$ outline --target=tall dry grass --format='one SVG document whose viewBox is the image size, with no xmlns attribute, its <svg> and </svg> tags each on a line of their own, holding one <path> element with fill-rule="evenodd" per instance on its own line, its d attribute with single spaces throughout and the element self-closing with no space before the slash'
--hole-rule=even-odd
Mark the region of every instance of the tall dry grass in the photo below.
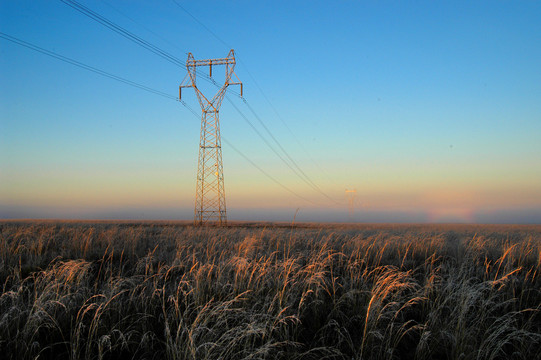
<svg viewBox="0 0 541 360">
<path fill-rule="evenodd" d="M 507 226 L 409 226 L 389 225 L 288 227 L 284 226 L 240 226 L 229 228 L 196 228 L 175 223 L 108 223 L 2 222 L 0 226 L 0 354 L 6 358 L 23 359 L 332 359 L 540 359 L 541 342 L 541 227 Z"/>
</svg>

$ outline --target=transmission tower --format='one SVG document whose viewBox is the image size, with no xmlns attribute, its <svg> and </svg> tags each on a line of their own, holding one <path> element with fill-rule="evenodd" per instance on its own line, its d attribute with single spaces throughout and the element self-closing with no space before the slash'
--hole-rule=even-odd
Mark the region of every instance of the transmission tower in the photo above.
<svg viewBox="0 0 541 360">
<path fill-rule="evenodd" d="M 188 73 L 179 87 L 179 98 L 181 100 L 182 88 L 193 87 L 196 94 L 202 110 L 197 179 L 194 219 L 194 225 L 200 225 L 211 222 L 226 226 L 227 220 L 223 172 L 220 129 L 219 122 L 219 109 L 229 85 L 240 85 L 241 95 L 242 96 L 242 84 L 234 72 L 235 62 L 234 50 L 232 48 L 226 58 L 197 60 L 189 52 L 186 64 Z M 212 79 L 212 66 L 225 65 L 225 80 L 223 85 L 210 101 L 198 88 L 196 84 L 196 67 L 209 66 L 209 75 Z M 237 81 L 232 80 L 233 75 Z"/>
<path fill-rule="evenodd" d="M 354 211 L 354 207 L 357 190 L 355 189 L 350 190 L 346 189 L 345 192 L 348 199 L 348 203 L 349 217 L 350 220 L 353 220 Z"/>
</svg>

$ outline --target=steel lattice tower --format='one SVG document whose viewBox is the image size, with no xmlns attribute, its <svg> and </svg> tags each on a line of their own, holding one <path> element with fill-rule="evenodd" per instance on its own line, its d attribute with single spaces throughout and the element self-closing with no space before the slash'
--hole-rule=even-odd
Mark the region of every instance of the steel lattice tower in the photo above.
<svg viewBox="0 0 541 360">
<path fill-rule="evenodd" d="M 193 87 L 199 101 L 202 111 L 196 193 L 194 216 L 194 224 L 201 225 L 210 222 L 215 222 L 220 225 L 225 225 L 227 221 L 223 170 L 219 116 L 219 110 L 227 89 L 228 85 L 240 85 L 242 94 L 242 84 L 234 72 L 235 62 L 234 50 L 232 48 L 226 58 L 214 59 L 195 60 L 192 54 L 188 54 L 186 65 L 188 73 L 179 87 L 179 99 L 181 99 L 181 88 Z M 210 101 L 198 88 L 196 84 L 196 67 L 209 66 L 209 76 L 212 77 L 212 66 L 225 65 L 225 80 L 223 85 Z M 237 81 L 231 80 L 234 75 Z"/>
</svg>

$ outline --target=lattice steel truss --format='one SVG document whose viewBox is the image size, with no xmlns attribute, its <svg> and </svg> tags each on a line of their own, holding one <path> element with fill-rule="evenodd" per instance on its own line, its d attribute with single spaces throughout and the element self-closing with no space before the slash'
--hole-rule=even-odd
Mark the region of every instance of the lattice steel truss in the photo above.
<svg viewBox="0 0 541 360">
<path fill-rule="evenodd" d="M 179 87 L 179 99 L 181 99 L 182 88 L 193 87 L 199 101 L 202 111 L 197 180 L 194 216 L 194 224 L 199 225 L 212 222 L 222 225 L 227 225 L 227 220 L 222 157 L 219 118 L 219 110 L 227 89 L 228 85 L 240 85 L 241 95 L 243 91 L 242 84 L 234 72 L 235 62 L 234 50 L 232 48 L 226 58 L 197 60 L 189 52 L 186 66 L 188 73 Z M 225 65 L 225 80 L 223 85 L 210 101 L 196 86 L 196 67 L 209 66 L 209 76 L 212 77 L 212 66 Z M 234 75 L 236 81 L 232 80 Z"/>
</svg>

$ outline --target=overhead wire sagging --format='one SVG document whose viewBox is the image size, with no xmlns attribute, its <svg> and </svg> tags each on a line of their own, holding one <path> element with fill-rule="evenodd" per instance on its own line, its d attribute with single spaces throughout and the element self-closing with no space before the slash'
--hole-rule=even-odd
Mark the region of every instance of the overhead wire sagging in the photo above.
<svg viewBox="0 0 541 360">
<path fill-rule="evenodd" d="M 244 103 L 260 124 L 289 161 L 285 160 L 256 129 L 246 117 L 241 114 L 245 120 L 247 120 L 254 131 L 263 139 L 265 143 L 299 178 L 315 191 L 322 195 L 329 200 L 338 205 L 342 204 L 334 199 L 321 189 L 306 173 L 290 155 L 269 129 L 244 96 L 241 89 L 241 97 Z M 308 156 L 310 160 L 314 163 L 321 173 L 325 173 L 305 149 L 294 132 L 290 128 L 280 115 L 277 110 L 258 83 L 237 53 L 237 61 L 243 65 L 248 75 L 253 81 L 255 85 L 266 101 L 271 107 L 276 115 L 298 144 Z M 190 12 L 176 0 L 171 1 L 208 32 L 216 39 L 230 49 L 231 46 L 201 21 Z M 232 104 L 239 113 L 241 113 L 239 108 Z M 228 99 L 231 104 L 232 102 Z"/>
<path fill-rule="evenodd" d="M 180 67 L 186 68 L 186 65 L 180 59 L 151 43 L 143 39 L 131 32 L 109 20 L 96 12 L 74 0 L 61 0 L 61 1 L 88 17 L 107 27 L 117 33 L 141 46 L 146 49 L 173 63 Z M 281 156 L 278 152 L 270 143 L 255 127 L 245 115 L 241 111 L 238 107 L 234 105 L 230 99 L 226 97 L 243 119 L 249 123 L 251 127 L 264 142 L 294 174 L 311 188 L 336 204 L 340 204 L 321 190 L 307 175 L 292 158 L 282 145 L 278 141 L 274 135 L 267 128 L 251 107 L 251 111 L 269 134 L 286 157 Z M 214 79 L 207 75 L 199 73 L 205 80 L 220 88 Z M 179 96 L 181 96 L 181 90 L 179 87 Z M 248 106 L 247 100 L 243 98 L 243 99 Z M 179 4 L 174 2 L 185 11 Z M 290 159 L 289 162 L 286 158 Z"/>
<path fill-rule="evenodd" d="M 35 51 L 80 68 L 122 83 L 154 94 L 180 103 L 189 111 L 190 111 L 195 118 L 200 119 L 200 115 L 182 100 L 174 96 L 138 83 L 116 75 L 67 57 L 14 37 L 0 31 L 0 37 L 13 43 L 31 50 Z M 251 165 L 272 181 L 284 189 L 298 198 L 309 203 L 314 204 L 314 202 L 305 198 L 285 185 L 261 168 L 244 153 L 232 145 L 232 142 L 228 141 L 226 137 L 222 136 L 223 141 L 242 157 Z"/>
</svg>

